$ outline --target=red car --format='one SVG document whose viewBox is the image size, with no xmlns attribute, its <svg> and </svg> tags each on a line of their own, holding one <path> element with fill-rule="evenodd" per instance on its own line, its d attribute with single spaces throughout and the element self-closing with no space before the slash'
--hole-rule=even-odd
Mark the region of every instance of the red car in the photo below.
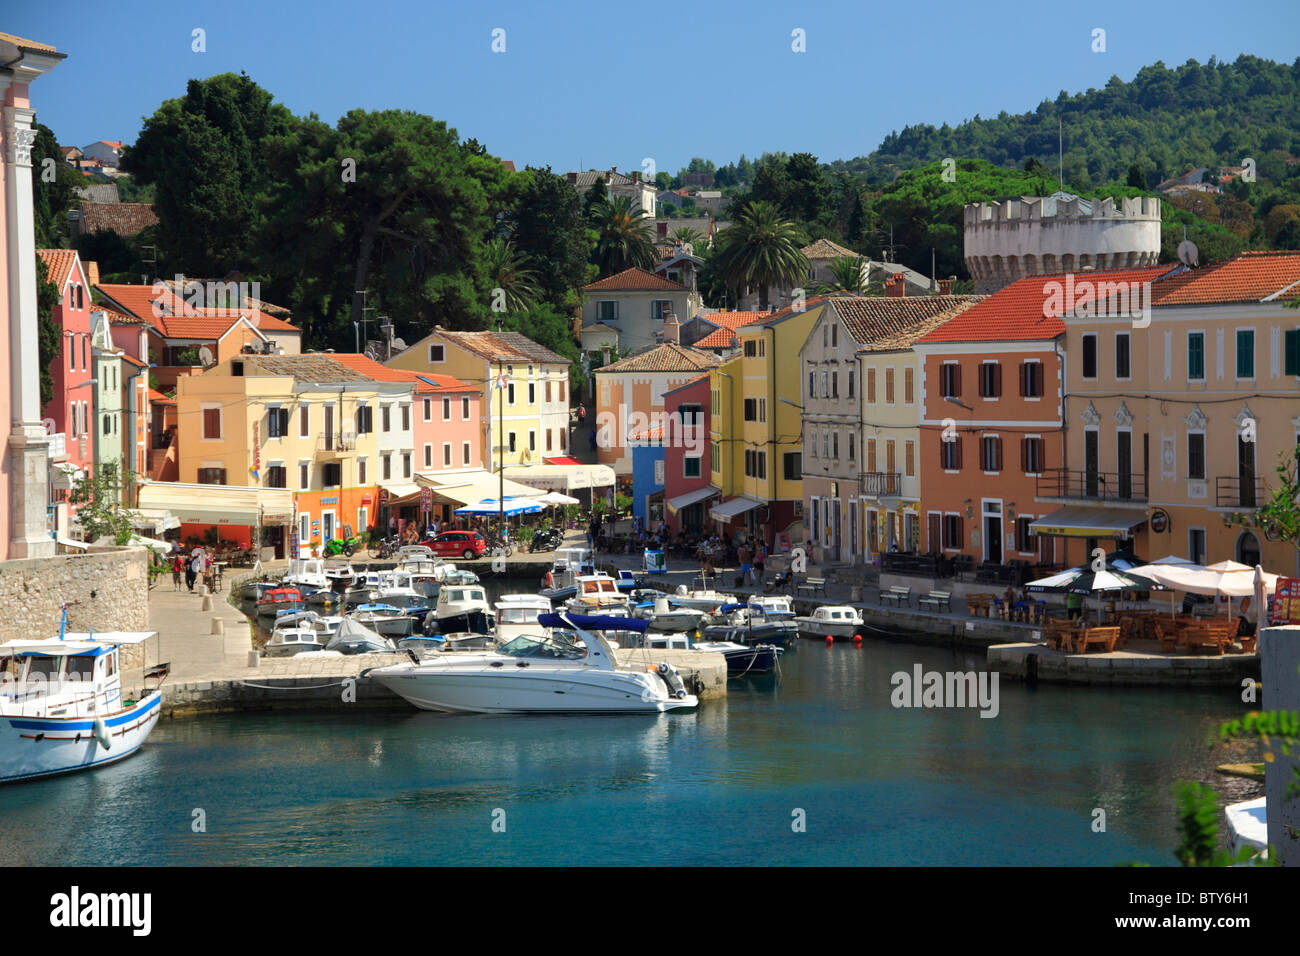
<svg viewBox="0 0 1300 956">
<path fill-rule="evenodd" d="M 486 550 L 486 541 L 478 531 L 446 531 L 422 542 L 432 550 L 435 555 L 446 557 L 458 557 L 466 559 L 472 559 L 483 555 Z"/>
</svg>

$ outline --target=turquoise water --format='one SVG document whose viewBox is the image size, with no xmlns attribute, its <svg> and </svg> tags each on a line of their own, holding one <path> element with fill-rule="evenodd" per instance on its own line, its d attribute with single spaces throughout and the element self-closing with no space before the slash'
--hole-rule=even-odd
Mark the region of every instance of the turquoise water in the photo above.
<svg viewBox="0 0 1300 956">
<path fill-rule="evenodd" d="M 920 662 L 928 670 L 974 670 L 983 655 L 883 642 L 835 646 L 805 642 L 785 657 L 783 677 L 732 681 L 727 700 L 705 702 L 697 712 L 648 717 L 476 717 L 410 712 L 212 717 L 161 722 L 139 755 L 95 772 L 0 788 L 0 865 L 592 864 L 767 865 L 1059 864 L 1171 863 L 1176 842 L 1171 785 L 1177 778 L 1211 779 L 1218 756 L 1203 743 L 1215 720 L 1238 713 L 1232 692 L 1118 691 L 1002 683 L 999 716 L 981 720 L 976 710 L 893 709 L 889 675 Z M 1106 810 L 1106 833 L 1092 832 L 1093 808 Z M 792 831 L 795 809 L 804 811 L 806 832 Z M 504 810 L 505 832 L 493 832 L 494 810 Z M 196 809 L 204 812 L 206 832 L 192 832 Z"/>
</svg>

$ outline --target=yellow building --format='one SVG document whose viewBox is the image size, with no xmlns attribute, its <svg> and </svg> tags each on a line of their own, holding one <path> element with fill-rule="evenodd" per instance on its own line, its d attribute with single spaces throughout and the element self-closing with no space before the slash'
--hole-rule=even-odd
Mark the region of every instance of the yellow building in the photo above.
<svg viewBox="0 0 1300 956">
<path fill-rule="evenodd" d="M 712 408 L 710 421 L 711 455 L 711 483 L 723 500 L 709 511 L 716 523 L 743 529 L 772 547 L 778 534 L 788 534 L 792 543 L 803 538 L 801 370 L 797 358 L 811 329 L 827 306 L 824 297 L 810 301 L 802 311 L 784 309 L 765 321 L 736 329 L 738 355 L 710 373 Z"/>
<path fill-rule="evenodd" d="M 378 523 L 382 492 L 397 498 L 415 489 L 410 383 L 376 381 L 321 353 L 295 356 L 242 355 L 222 362 L 198 375 L 178 379 L 179 481 L 183 483 L 283 490 L 293 497 L 290 527 L 266 529 L 263 544 L 287 550 L 292 530 L 305 547 L 338 537 L 345 524 L 357 534 Z M 232 528 L 221 536 L 234 540 L 247 539 L 250 525 L 214 512 L 205 520 L 204 502 L 196 499 L 182 516 L 182 536 L 201 531 L 203 525 L 216 524 Z"/>
<path fill-rule="evenodd" d="M 540 464 L 547 457 L 563 457 L 569 455 L 569 360 L 516 332 L 452 332 L 437 326 L 433 332 L 385 363 L 391 367 L 419 372 L 451 376 L 479 387 L 485 466 L 495 470 L 498 465 Z"/>
</svg>

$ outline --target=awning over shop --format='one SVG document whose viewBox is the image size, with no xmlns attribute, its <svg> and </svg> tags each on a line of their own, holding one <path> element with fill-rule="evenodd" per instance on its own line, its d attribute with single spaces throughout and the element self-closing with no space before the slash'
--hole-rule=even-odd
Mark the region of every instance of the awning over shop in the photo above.
<svg viewBox="0 0 1300 956">
<path fill-rule="evenodd" d="M 455 474 L 419 473 L 415 475 L 420 487 L 431 487 L 435 496 L 452 501 L 459 505 L 471 504 L 502 493 L 502 481 L 499 475 L 480 470 Z M 503 484 L 505 496 L 531 497 L 536 495 L 537 489 L 511 480 L 507 477 Z"/>
<path fill-rule="evenodd" d="M 715 496 L 719 493 L 712 488 L 708 486 L 668 499 L 666 503 L 670 511 L 675 513 L 681 509 Z"/>
<path fill-rule="evenodd" d="M 709 514 L 712 519 L 722 521 L 728 521 L 737 516 L 758 507 L 765 505 L 765 501 L 743 496 L 738 496 L 711 508 Z"/>
<path fill-rule="evenodd" d="M 612 468 L 605 465 L 580 463 L 571 465 L 508 466 L 505 470 L 506 477 L 536 490 L 570 492 L 580 489 L 608 487 L 615 485 L 615 474 Z"/>
<path fill-rule="evenodd" d="M 1032 534 L 1055 536 L 1108 538 L 1124 536 L 1147 520 L 1144 512 L 1129 509 L 1085 507 L 1065 507 L 1047 516 L 1031 522 L 1029 529 Z"/>
<path fill-rule="evenodd" d="M 182 523 L 220 524 L 254 526 L 258 523 L 260 505 L 262 525 L 285 525 L 293 521 L 293 496 L 289 489 L 145 481 L 141 485 L 138 504 L 141 511 L 166 510 Z"/>
<path fill-rule="evenodd" d="M 161 532 L 179 527 L 180 521 L 168 511 L 162 510 L 152 510 L 134 509 L 129 511 L 132 527 L 139 529 L 150 529 L 156 532 Z"/>
<path fill-rule="evenodd" d="M 391 506 L 406 503 L 410 500 L 418 499 L 422 487 L 414 482 L 380 482 L 380 487 L 388 493 L 387 505 Z"/>
</svg>

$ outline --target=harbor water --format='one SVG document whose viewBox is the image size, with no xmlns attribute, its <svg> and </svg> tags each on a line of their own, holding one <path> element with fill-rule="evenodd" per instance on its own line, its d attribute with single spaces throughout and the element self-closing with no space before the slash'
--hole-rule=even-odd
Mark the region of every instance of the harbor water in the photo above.
<svg viewBox="0 0 1300 956">
<path fill-rule="evenodd" d="M 1210 781 L 1220 756 L 1205 744 L 1212 726 L 1240 711 L 1232 693 L 1000 684 L 997 717 L 982 719 L 977 708 L 894 708 L 891 678 L 897 672 L 983 670 L 983 654 L 883 641 L 835 645 L 806 641 L 784 657 L 781 675 L 731 681 L 727 699 L 656 717 L 543 717 L 453 716 L 414 711 L 216 716 L 162 722 L 139 754 L 98 771 L 0 788 L 0 863 L 7 865 L 507 865 L 524 864 L 827 865 L 1172 864 L 1177 839 L 1171 783 L 1182 778 Z"/>
</svg>

